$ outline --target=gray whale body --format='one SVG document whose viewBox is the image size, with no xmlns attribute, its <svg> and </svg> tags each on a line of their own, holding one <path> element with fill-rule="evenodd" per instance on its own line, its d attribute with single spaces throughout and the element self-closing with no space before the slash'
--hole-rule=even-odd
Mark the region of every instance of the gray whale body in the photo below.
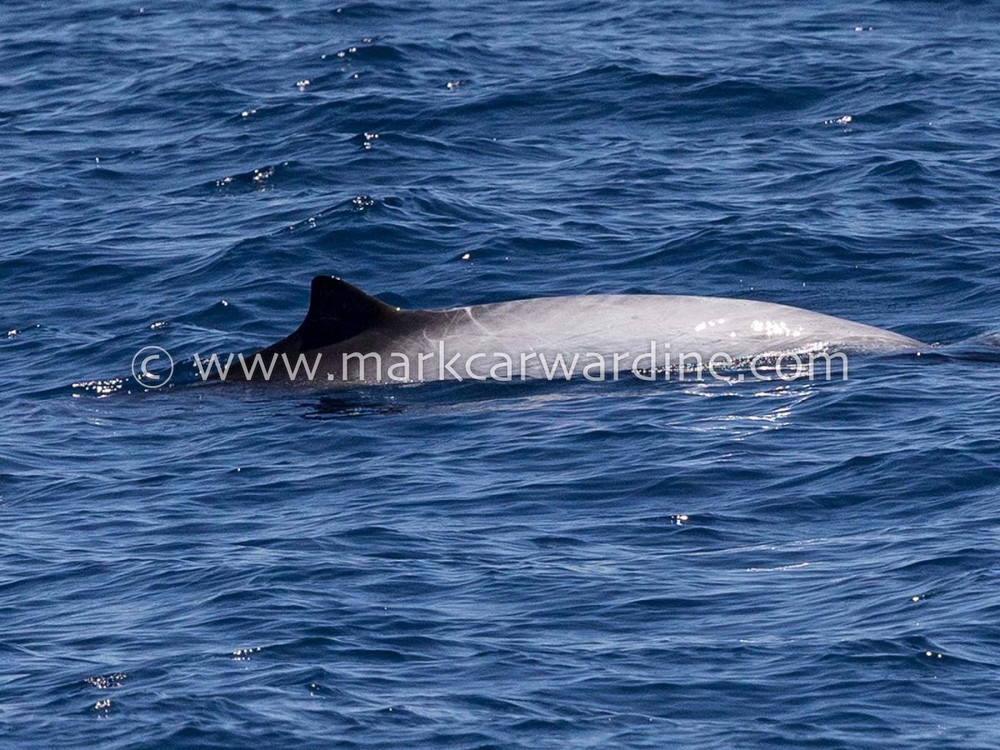
<svg viewBox="0 0 1000 750">
<path fill-rule="evenodd" d="M 591 374 L 598 374 L 597 357 L 605 357 L 604 376 L 628 370 L 652 370 L 678 362 L 679 356 L 702 358 L 706 364 L 713 356 L 724 355 L 737 365 L 755 359 L 824 352 L 854 354 L 918 352 L 928 347 L 920 341 L 883 329 L 790 306 L 742 299 L 673 295 L 591 295 L 536 298 L 438 310 L 406 310 L 386 304 L 335 276 L 318 276 L 313 279 L 308 313 L 298 330 L 256 354 L 262 364 L 277 364 L 266 378 L 262 367 L 247 379 L 267 381 L 377 383 L 464 379 L 522 379 L 553 376 L 549 366 L 561 356 L 566 366 L 577 356 L 573 377 L 591 365 Z M 313 365 L 322 361 L 314 378 L 292 377 L 288 365 L 300 360 Z M 513 363 L 512 378 L 507 377 L 507 358 Z M 554 377 L 569 379 L 565 366 Z M 660 350 L 650 358 L 651 344 Z"/>
</svg>

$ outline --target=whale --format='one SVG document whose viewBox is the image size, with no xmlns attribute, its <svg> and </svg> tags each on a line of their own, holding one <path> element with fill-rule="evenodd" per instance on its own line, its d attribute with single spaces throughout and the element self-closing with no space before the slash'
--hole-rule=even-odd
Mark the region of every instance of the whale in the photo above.
<svg viewBox="0 0 1000 750">
<path fill-rule="evenodd" d="M 690 370 L 697 363 L 733 369 L 762 362 L 774 363 L 789 358 L 842 357 L 860 355 L 922 352 L 928 344 L 895 332 L 841 318 L 786 305 L 747 299 L 678 295 L 628 294 L 553 296 L 440 309 L 407 309 L 388 304 L 335 276 L 320 275 L 312 280 L 308 310 L 300 326 L 286 337 L 240 361 L 245 365 L 237 376 L 248 380 L 302 384 L 361 384 L 416 383 L 445 380 L 608 379 L 629 372 L 644 375 Z"/>
</svg>

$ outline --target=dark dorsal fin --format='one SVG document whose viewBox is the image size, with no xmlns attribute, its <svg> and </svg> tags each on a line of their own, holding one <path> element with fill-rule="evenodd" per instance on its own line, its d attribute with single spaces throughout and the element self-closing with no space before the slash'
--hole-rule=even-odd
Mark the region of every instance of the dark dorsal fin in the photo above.
<svg viewBox="0 0 1000 750">
<path fill-rule="evenodd" d="M 334 344 L 351 338 L 387 320 L 397 314 L 398 309 L 384 303 L 337 277 L 329 276 L 316 276 L 312 281 L 309 309 L 306 317 L 297 332 L 300 338 L 300 351 L 306 351 Z"/>
</svg>

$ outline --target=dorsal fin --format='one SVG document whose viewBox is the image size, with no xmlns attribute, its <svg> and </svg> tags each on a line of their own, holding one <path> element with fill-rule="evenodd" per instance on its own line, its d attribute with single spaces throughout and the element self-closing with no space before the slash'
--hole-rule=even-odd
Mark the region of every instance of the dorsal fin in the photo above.
<svg viewBox="0 0 1000 750">
<path fill-rule="evenodd" d="M 306 317 L 297 332 L 300 338 L 300 351 L 306 351 L 334 344 L 349 339 L 383 322 L 397 314 L 398 310 L 384 303 L 337 277 L 329 276 L 316 276 L 312 281 L 309 309 Z"/>
</svg>

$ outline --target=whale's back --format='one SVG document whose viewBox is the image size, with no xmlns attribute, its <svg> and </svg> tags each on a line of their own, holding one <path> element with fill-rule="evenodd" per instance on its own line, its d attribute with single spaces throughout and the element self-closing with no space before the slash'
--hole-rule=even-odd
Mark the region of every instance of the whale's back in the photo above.
<svg viewBox="0 0 1000 750">
<path fill-rule="evenodd" d="M 587 295 L 583 296 L 541 298 L 481 305 L 442 311 L 442 318 L 420 329 L 419 336 L 444 337 L 470 351 L 536 351 L 614 353 L 647 351 L 653 341 L 678 353 L 697 354 L 706 359 L 719 352 L 740 359 L 781 352 L 835 350 L 850 354 L 916 350 L 924 346 L 918 341 L 896 333 L 841 318 L 784 305 L 741 299 L 667 295 Z"/>
<path fill-rule="evenodd" d="M 405 310 L 390 306 L 333 276 L 314 278 L 308 315 L 296 331 L 260 353 L 265 355 L 319 352 L 339 369 L 334 380 L 385 380 L 385 369 L 372 376 L 357 356 L 374 355 L 384 364 L 404 360 L 417 367 L 428 366 L 405 379 L 439 379 L 451 377 L 442 367 L 442 362 L 475 360 L 475 367 L 465 372 L 487 373 L 506 359 L 523 364 L 525 357 L 537 357 L 518 369 L 528 377 L 546 377 L 546 365 L 561 355 L 569 362 L 575 357 L 602 358 L 610 372 L 640 367 L 639 358 L 655 350 L 653 368 L 679 366 L 695 358 L 706 364 L 718 356 L 733 362 L 795 353 L 842 352 L 846 354 L 916 351 L 926 346 L 919 341 L 879 328 L 820 313 L 784 305 L 741 299 L 667 295 L 592 295 L 527 299 L 441 310 Z"/>
</svg>

